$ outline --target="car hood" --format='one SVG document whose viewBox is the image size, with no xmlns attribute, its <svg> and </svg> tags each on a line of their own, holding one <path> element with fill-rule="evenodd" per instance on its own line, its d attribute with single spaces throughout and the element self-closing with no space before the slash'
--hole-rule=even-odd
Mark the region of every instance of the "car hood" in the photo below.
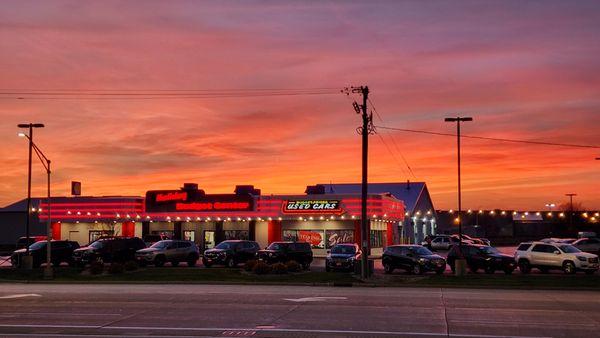
<svg viewBox="0 0 600 338">
<path fill-rule="evenodd" d="M 333 253 L 327 256 L 330 258 L 340 258 L 347 259 L 351 258 L 355 256 L 355 254 L 333 254 Z"/>
<path fill-rule="evenodd" d="M 507 254 L 497 253 L 495 254 L 490 254 L 489 257 L 494 258 L 499 258 L 504 259 L 511 260 L 515 259 L 513 258 L 515 257 Z"/>
<path fill-rule="evenodd" d="M 261 250 L 258 251 L 259 255 L 261 253 L 276 253 L 280 252 L 280 251 L 265 249 Z"/>
<path fill-rule="evenodd" d="M 89 246 L 85 246 L 74 250 L 74 252 L 79 252 L 90 251 L 94 251 L 95 249 Z"/>
<path fill-rule="evenodd" d="M 24 254 L 26 251 L 26 249 L 24 248 L 16 250 L 13 253 L 13 255 L 17 255 Z"/>
<path fill-rule="evenodd" d="M 588 258 L 594 258 L 598 257 L 597 255 L 589 253 L 584 252 L 581 252 L 577 253 L 573 253 L 570 255 L 580 256 Z"/>
<path fill-rule="evenodd" d="M 136 253 L 147 253 L 159 251 L 159 249 L 155 248 L 145 248 L 143 249 L 137 250 Z"/>
<path fill-rule="evenodd" d="M 436 254 L 431 254 L 433 255 L 428 255 L 419 257 L 419 258 L 423 258 L 431 260 L 436 260 L 440 259 L 444 260 L 444 258 Z"/>
<path fill-rule="evenodd" d="M 205 254 L 215 254 L 227 252 L 229 250 L 221 249 L 209 249 L 204 251 Z"/>
</svg>

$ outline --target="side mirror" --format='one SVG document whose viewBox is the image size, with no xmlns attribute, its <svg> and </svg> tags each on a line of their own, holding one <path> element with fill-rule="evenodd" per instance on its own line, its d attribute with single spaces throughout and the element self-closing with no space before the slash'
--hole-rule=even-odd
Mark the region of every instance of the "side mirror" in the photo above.
<svg viewBox="0 0 600 338">
<path fill-rule="evenodd" d="M 553 254 L 560 255 L 560 251 L 557 250 L 553 252 L 555 253 Z"/>
</svg>

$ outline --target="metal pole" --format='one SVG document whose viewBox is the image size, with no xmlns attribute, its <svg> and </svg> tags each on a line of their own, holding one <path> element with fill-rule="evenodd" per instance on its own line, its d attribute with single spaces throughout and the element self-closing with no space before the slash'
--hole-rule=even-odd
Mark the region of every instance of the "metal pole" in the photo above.
<svg viewBox="0 0 600 338">
<path fill-rule="evenodd" d="M 458 208 L 459 220 L 458 224 L 459 238 L 459 252 L 461 256 L 463 256 L 462 243 L 462 219 L 461 215 L 462 211 L 461 190 L 461 155 L 460 132 L 460 119 L 461 118 L 457 117 L 457 153 L 458 161 L 457 159 L 458 167 Z"/>
<path fill-rule="evenodd" d="M 29 135 L 28 140 L 29 138 L 28 171 L 28 186 L 27 205 L 27 209 L 26 232 L 26 256 L 30 256 L 29 247 L 30 228 L 31 206 L 31 187 L 32 165 L 32 156 L 33 140 L 32 142 L 33 134 L 32 136 L 33 130 L 33 125 L 31 122 L 29 125 Z"/>
<path fill-rule="evenodd" d="M 47 248 L 46 267 L 44 271 L 44 279 L 52 279 L 53 275 L 53 268 L 51 262 L 51 243 L 52 239 L 51 220 L 51 188 L 50 190 L 51 184 L 51 168 L 50 170 L 51 161 L 47 159 L 47 215 L 48 213 L 47 222 Z"/>
<path fill-rule="evenodd" d="M 362 113 L 363 124 L 362 129 L 362 172 L 361 207 L 361 228 L 362 250 L 363 253 L 361 257 L 361 278 L 366 279 L 368 276 L 368 258 L 369 254 L 370 240 L 368 231 L 369 221 L 367 213 L 368 176 L 368 144 L 369 126 L 370 120 L 367 111 L 367 103 L 369 91 L 368 87 L 366 86 L 361 88 L 363 98 Z"/>
</svg>

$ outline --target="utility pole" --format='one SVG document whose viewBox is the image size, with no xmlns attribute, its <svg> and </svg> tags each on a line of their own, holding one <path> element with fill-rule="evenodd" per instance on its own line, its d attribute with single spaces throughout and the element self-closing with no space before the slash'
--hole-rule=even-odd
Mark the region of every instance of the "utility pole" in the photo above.
<svg viewBox="0 0 600 338">
<path fill-rule="evenodd" d="M 361 114 L 362 118 L 362 126 L 357 128 L 357 132 L 362 136 L 362 174 L 361 197 L 361 248 L 362 252 L 361 259 L 361 278 L 365 279 L 369 277 L 368 257 L 370 254 L 370 246 L 369 225 L 370 221 L 368 217 L 367 206 L 368 184 L 368 135 L 374 132 L 374 128 L 372 124 L 372 113 L 369 113 L 367 105 L 369 92 L 368 86 L 355 87 L 345 88 L 342 92 L 347 94 L 351 93 L 360 93 L 362 96 L 362 106 L 353 101 L 353 106 L 357 114 Z"/>
<path fill-rule="evenodd" d="M 569 226 L 572 230 L 573 224 L 573 197 L 578 195 L 575 193 L 569 193 L 564 195 L 567 196 L 570 198 L 570 204 L 569 221 Z"/>
<path fill-rule="evenodd" d="M 463 255 L 462 244 L 463 239 L 462 236 L 462 211 L 461 188 L 461 152 L 460 122 L 466 122 L 473 121 L 473 117 L 457 117 L 455 118 L 445 118 L 444 122 L 456 122 L 457 128 L 457 153 L 458 175 L 458 220 L 459 242 L 459 249 L 460 257 L 455 262 L 455 271 L 456 275 L 463 275 L 465 271 L 466 266 L 466 262 Z"/>
</svg>

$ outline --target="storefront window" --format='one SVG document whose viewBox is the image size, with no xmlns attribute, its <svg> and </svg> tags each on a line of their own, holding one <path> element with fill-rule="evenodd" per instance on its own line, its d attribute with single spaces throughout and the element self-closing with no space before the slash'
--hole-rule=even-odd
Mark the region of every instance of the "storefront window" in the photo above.
<svg viewBox="0 0 600 338">
<path fill-rule="evenodd" d="M 95 241 L 100 238 L 103 237 L 113 236 L 114 235 L 114 231 L 112 230 L 90 230 L 89 233 L 89 241 L 90 243 Z"/>
<path fill-rule="evenodd" d="M 249 232 L 246 230 L 225 230 L 224 232 L 224 236 L 225 240 L 248 240 L 249 238 Z"/>
<path fill-rule="evenodd" d="M 156 231 L 152 231 L 151 233 L 156 235 L 160 235 L 163 240 L 166 239 L 173 239 L 174 231 L 170 230 L 160 230 Z"/>
<path fill-rule="evenodd" d="M 387 231 L 385 230 L 371 230 L 370 233 L 370 243 L 371 247 L 376 248 L 384 247 L 386 245 L 387 241 Z"/>
<path fill-rule="evenodd" d="M 311 244 L 311 248 L 316 249 L 325 249 L 325 235 L 323 230 L 283 230 L 282 239 L 285 241 L 292 241 L 307 242 Z"/>
<path fill-rule="evenodd" d="M 354 230 L 326 230 L 326 242 L 327 248 L 331 248 L 337 244 L 344 243 L 354 243 Z"/>
<path fill-rule="evenodd" d="M 195 231 L 191 230 L 188 230 L 184 231 L 184 240 L 195 242 Z"/>
</svg>

